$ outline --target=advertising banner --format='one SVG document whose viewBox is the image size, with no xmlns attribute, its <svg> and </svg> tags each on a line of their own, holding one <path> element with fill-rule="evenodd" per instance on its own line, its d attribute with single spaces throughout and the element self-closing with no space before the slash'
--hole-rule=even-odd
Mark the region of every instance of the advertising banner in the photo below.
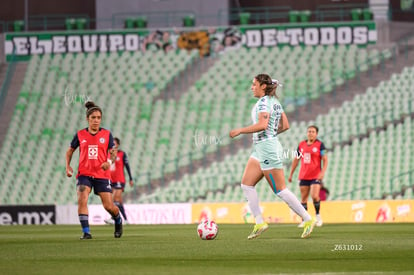
<svg viewBox="0 0 414 275">
<path fill-rule="evenodd" d="M 321 215 L 324 223 L 362 223 L 405 222 L 414 222 L 414 200 L 394 200 L 390 201 L 382 200 L 376 200 L 372 201 L 327 201 L 321 202 Z M 254 218 L 251 213 L 247 203 L 221 203 L 211 204 L 207 203 L 205 204 L 193 204 L 192 215 L 192 222 L 196 223 L 205 218 L 210 218 L 214 220 L 218 223 L 254 223 Z M 275 202 L 271 203 L 260 203 L 265 221 L 269 223 L 298 223 L 302 220 L 283 202 Z M 312 202 L 308 202 L 308 207 L 310 215 L 315 215 Z"/>
<path fill-rule="evenodd" d="M 19 206 L 0 206 L 0 225 L 50 225 L 56 223 L 56 214 L 54 205 L 38 205 L 40 206 L 33 205 L 29 205 L 25 206 L 21 205 Z"/>
<path fill-rule="evenodd" d="M 235 26 L 225 28 L 195 29 L 189 31 L 184 29 L 136 31 L 132 30 L 67 32 L 17 33 L 6 33 L 5 38 L 5 52 L 6 58 L 9 62 L 14 52 L 17 60 L 27 60 L 31 55 L 77 53 L 98 53 L 148 51 L 162 51 L 167 52 L 171 50 L 181 49 L 190 50 L 197 49 L 202 57 L 230 49 L 245 47 L 305 46 L 328 45 L 349 45 L 354 44 L 362 46 L 376 42 L 377 34 L 375 22 L 370 21 L 354 22 L 291 24 Z"/>
<path fill-rule="evenodd" d="M 186 224 L 191 223 L 191 204 L 187 204 L 126 204 L 124 206 L 129 223 L 134 224 Z M 110 219 L 109 213 L 104 209 L 102 205 L 89 205 L 89 224 L 105 224 L 104 220 Z"/>
</svg>

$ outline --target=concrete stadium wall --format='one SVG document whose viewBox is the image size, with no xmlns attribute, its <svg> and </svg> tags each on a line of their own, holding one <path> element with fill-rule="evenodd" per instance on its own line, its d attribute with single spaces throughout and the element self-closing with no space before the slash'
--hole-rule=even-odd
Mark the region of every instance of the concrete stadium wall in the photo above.
<svg viewBox="0 0 414 275">
<path fill-rule="evenodd" d="M 100 22 L 99 18 L 112 18 L 113 14 L 126 13 L 135 14 L 142 13 L 147 13 L 179 11 L 192 11 L 196 14 L 212 15 L 201 18 L 196 18 L 196 22 L 197 26 L 217 26 L 228 20 L 224 19 L 221 23 L 216 16 L 221 9 L 223 16 L 227 16 L 228 5 L 228 1 L 214 0 L 205 1 L 201 0 L 173 0 L 165 1 L 143 0 L 138 1 L 134 0 L 121 0 L 117 1 L 107 0 L 96 0 L 96 15 L 98 22 L 97 29 L 107 29 L 112 26 L 112 22 Z M 153 22 L 148 19 L 148 27 L 151 28 L 166 27 L 165 22 Z M 182 21 L 175 21 L 173 25 L 167 27 L 182 27 Z M 122 28 L 123 26 L 121 22 L 117 22 L 116 28 Z"/>
</svg>

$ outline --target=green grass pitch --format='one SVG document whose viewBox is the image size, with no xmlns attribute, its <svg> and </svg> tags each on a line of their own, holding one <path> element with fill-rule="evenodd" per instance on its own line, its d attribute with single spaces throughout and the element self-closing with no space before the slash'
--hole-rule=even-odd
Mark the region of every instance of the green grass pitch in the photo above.
<svg viewBox="0 0 414 275">
<path fill-rule="evenodd" d="M 266 274 L 297 273 L 362 274 L 414 274 L 414 224 L 364 224 L 326 225 L 316 228 L 309 239 L 300 239 L 301 230 L 294 225 L 271 224 L 269 229 L 258 238 L 253 240 L 246 240 L 253 226 L 245 224 L 235 225 L 219 225 L 219 235 L 214 241 L 201 241 L 196 234 L 196 225 L 125 225 L 122 239 L 113 239 L 113 226 L 91 226 L 92 240 L 79 240 L 81 226 L 0 226 L 0 274 L 174 274 Z"/>
</svg>

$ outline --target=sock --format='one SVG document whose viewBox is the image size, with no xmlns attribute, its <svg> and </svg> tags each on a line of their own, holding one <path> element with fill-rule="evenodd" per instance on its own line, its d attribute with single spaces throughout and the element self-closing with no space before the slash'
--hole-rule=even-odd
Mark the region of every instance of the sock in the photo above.
<svg viewBox="0 0 414 275">
<path fill-rule="evenodd" d="M 249 186 L 242 184 L 241 183 L 241 187 L 245 196 L 247 200 L 251 211 L 255 218 L 256 224 L 260 224 L 264 222 L 259 204 L 259 200 L 258 197 L 257 192 L 254 186 Z"/>
<path fill-rule="evenodd" d="M 88 215 L 86 214 L 79 214 L 79 220 L 82 227 L 83 234 L 84 233 L 90 233 L 90 231 L 88 219 Z"/>
<path fill-rule="evenodd" d="M 316 215 L 319 215 L 320 207 L 320 201 L 316 202 L 313 202 L 315 209 Z"/>
<path fill-rule="evenodd" d="M 122 203 L 118 202 L 114 202 L 114 203 L 119 209 L 125 221 L 126 219 L 127 221 L 127 219 L 124 207 Z"/>
<path fill-rule="evenodd" d="M 305 203 L 301 203 L 302 205 L 305 209 L 306 211 L 307 209 L 307 202 Z"/>
<path fill-rule="evenodd" d="M 289 207 L 305 221 L 307 221 L 311 220 L 311 216 L 309 214 L 301 204 L 295 195 L 287 188 L 285 188 L 277 194 L 283 201 L 287 203 Z"/>
<path fill-rule="evenodd" d="M 115 224 L 122 224 L 121 214 L 120 216 L 119 212 L 117 216 L 112 216 L 113 220 L 114 218 Z"/>
<path fill-rule="evenodd" d="M 301 203 L 305 210 L 307 210 L 307 202 L 303 203 Z M 303 220 L 303 219 L 302 218 L 302 220 Z"/>
</svg>

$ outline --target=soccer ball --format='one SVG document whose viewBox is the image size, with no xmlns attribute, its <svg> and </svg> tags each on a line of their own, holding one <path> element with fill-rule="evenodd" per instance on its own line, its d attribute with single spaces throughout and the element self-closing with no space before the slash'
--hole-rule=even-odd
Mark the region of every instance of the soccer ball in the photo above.
<svg viewBox="0 0 414 275">
<path fill-rule="evenodd" d="M 203 240 L 211 240 L 215 239 L 218 233 L 218 227 L 216 223 L 214 221 L 206 219 L 200 222 L 197 228 L 197 230 L 199 237 Z"/>
</svg>

